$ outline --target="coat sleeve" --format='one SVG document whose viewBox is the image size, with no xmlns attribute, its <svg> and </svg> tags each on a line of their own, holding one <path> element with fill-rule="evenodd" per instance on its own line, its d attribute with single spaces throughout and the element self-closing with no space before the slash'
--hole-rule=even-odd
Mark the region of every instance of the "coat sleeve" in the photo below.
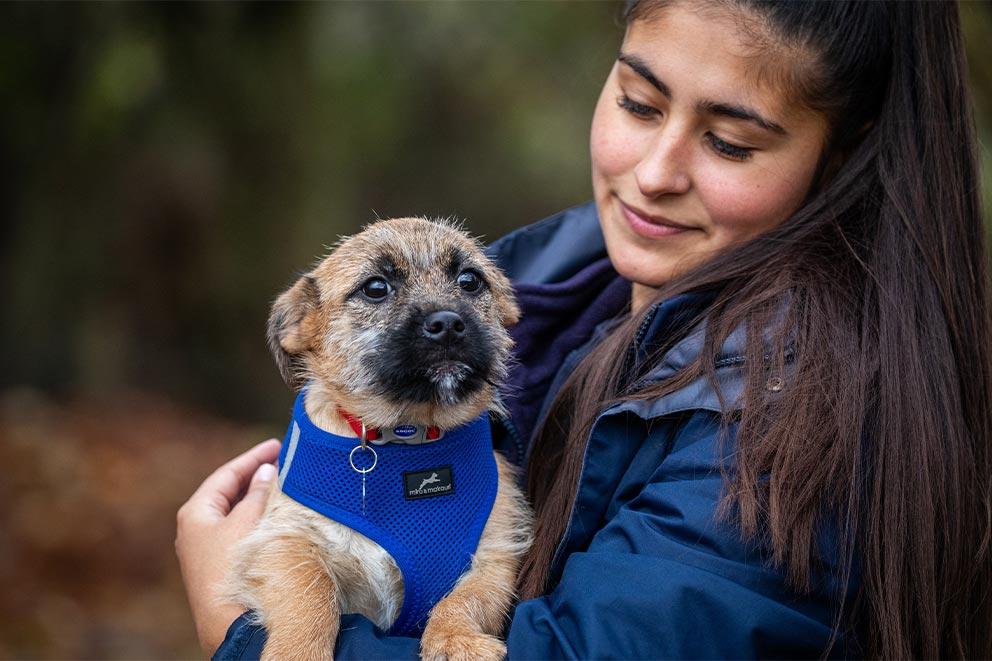
<svg viewBox="0 0 992 661">
<path fill-rule="evenodd" d="M 716 510 L 722 492 L 716 414 L 698 410 L 684 424 L 656 426 L 648 443 L 671 451 L 628 495 L 602 494 L 614 501 L 586 549 L 571 553 L 564 565 L 559 583 L 548 595 L 519 603 L 512 618 L 507 641 L 509 659 L 818 657 L 823 653 L 831 639 L 833 610 L 832 583 L 824 577 L 810 593 L 801 595 L 788 588 L 783 572 L 770 567 L 756 545 L 745 543 L 730 525 L 717 520 Z M 335 658 L 417 658 L 418 640 L 385 636 L 361 616 L 351 615 L 344 619 Z M 236 622 L 216 658 L 251 658 L 220 655 L 233 639 L 246 636 Z M 832 654 L 844 654 L 846 641 L 841 633 Z"/>
<path fill-rule="evenodd" d="M 696 411 L 682 424 L 656 426 L 644 447 L 666 445 L 671 450 L 650 476 L 628 495 L 618 494 L 586 549 L 571 554 L 564 565 L 559 583 L 550 594 L 518 604 L 507 639 L 511 658 L 793 658 L 822 656 L 832 634 L 833 601 L 827 579 L 803 596 L 788 588 L 784 574 L 769 565 L 755 544 L 746 543 L 729 523 L 719 521 L 716 512 L 724 488 L 719 458 L 732 451 L 732 435 L 722 447 L 718 440 L 718 417 L 710 411 Z M 843 654 L 844 636 L 839 637 L 833 653 Z"/>
<path fill-rule="evenodd" d="M 419 659 L 419 639 L 406 637 L 389 636 L 374 625 L 369 619 L 357 614 L 342 615 L 340 632 L 336 642 L 334 659 L 390 660 L 397 659 Z M 249 617 L 246 613 L 240 617 L 230 626 L 225 639 L 212 658 L 216 661 L 254 660 L 259 659 L 266 640 L 265 628 L 250 623 Z"/>
</svg>

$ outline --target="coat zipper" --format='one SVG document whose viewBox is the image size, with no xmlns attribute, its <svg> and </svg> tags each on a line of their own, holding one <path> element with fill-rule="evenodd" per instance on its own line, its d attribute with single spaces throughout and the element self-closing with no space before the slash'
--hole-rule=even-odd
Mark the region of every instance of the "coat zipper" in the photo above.
<svg viewBox="0 0 992 661">
<path fill-rule="evenodd" d="M 510 416 L 507 415 L 501 418 L 502 423 L 512 439 L 516 450 L 516 463 L 518 467 L 523 465 L 524 460 L 524 445 L 517 429 Z"/>
<path fill-rule="evenodd" d="M 579 489 L 586 464 L 586 459 L 590 440 L 593 433 L 602 418 L 611 410 L 607 409 L 599 414 L 590 428 L 589 435 L 585 440 L 585 451 L 573 498 L 570 507 L 565 531 L 555 550 L 549 567 L 553 570 L 557 564 L 563 551 L 572 529 L 572 524 L 579 494 Z M 643 340 L 646 333 L 657 312 L 660 303 L 655 303 L 648 314 L 646 314 L 636 334 L 633 342 L 628 351 L 628 357 L 632 368 L 636 357 L 636 350 Z"/>
</svg>

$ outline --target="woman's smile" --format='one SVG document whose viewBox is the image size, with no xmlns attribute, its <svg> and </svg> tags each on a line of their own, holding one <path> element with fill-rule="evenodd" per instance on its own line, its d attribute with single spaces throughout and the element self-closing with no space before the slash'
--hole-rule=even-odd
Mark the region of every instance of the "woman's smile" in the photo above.
<svg viewBox="0 0 992 661">
<path fill-rule="evenodd" d="M 695 229 L 656 214 L 649 214 L 626 204 L 618 196 L 617 201 L 625 218 L 628 222 L 632 231 L 639 236 L 649 239 L 656 239 L 684 234 Z"/>
</svg>

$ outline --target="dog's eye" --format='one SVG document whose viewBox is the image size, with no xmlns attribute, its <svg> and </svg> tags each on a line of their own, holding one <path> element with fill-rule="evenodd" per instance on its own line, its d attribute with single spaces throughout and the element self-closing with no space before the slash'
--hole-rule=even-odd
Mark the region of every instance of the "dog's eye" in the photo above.
<svg viewBox="0 0 992 661">
<path fill-rule="evenodd" d="M 481 276 L 476 272 L 472 270 L 465 270 L 458 275 L 457 282 L 460 288 L 466 292 L 473 293 L 479 291 L 483 283 Z"/>
<path fill-rule="evenodd" d="M 368 299 L 375 301 L 379 301 L 385 298 L 391 292 L 391 287 L 388 282 L 383 279 L 378 277 L 374 277 L 365 282 L 361 288 L 362 294 Z"/>
</svg>

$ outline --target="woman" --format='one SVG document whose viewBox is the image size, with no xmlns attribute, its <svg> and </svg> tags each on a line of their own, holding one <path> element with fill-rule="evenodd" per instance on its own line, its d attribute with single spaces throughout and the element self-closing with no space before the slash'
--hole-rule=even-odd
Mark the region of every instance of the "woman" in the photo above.
<svg viewBox="0 0 992 661">
<path fill-rule="evenodd" d="M 628 6 L 628 31 L 596 108 L 591 131 L 594 204 L 567 211 L 497 242 L 490 251 L 514 279 L 525 316 L 515 331 L 521 367 L 513 374 L 511 416 L 493 432 L 505 454 L 527 468 L 527 486 L 538 516 L 537 538 L 520 575 L 521 600 L 508 627 L 509 657 L 992 656 L 992 566 L 989 553 L 992 414 L 988 280 L 972 124 L 956 5 L 933 3 L 639 0 Z M 177 547 L 202 641 L 212 651 L 237 608 L 204 606 L 233 541 L 258 516 L 252 495 L 225 517 L 254 467 L 275 457 L 273 444 L 260 446 L 205 483 L 181 512 Z M 417 640 L 383 637 L 360 615 L 343 621 L 337 656 L 415 656 Z M 263 633 L 237 621 L 218 653 L 223 659 L 257 651 Z"/>
</svg>

